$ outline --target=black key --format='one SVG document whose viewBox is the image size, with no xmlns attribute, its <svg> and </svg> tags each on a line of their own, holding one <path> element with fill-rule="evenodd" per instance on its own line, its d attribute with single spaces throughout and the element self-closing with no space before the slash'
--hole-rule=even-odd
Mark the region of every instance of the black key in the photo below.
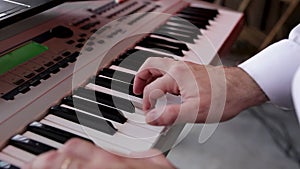
<svg viewBox="0 0 300 169">
<path fill-rule="evenodd" d="M 37 155 L 44 153 L 51 150 L 55 150 L 55 148 L 40 142 L 33 140 L 21 135 L 16 135 L 9 140 L 9 144 L 10 144 L 16 147 L 26 151 L 32 154 Z"/>
<path fill-rule="evenodd" d="M 198 16 L 193 16 L 182 14 L 177 14 L 176 16 L 180 18 L 187 19 L 185 20 L 193 21 L 206 24 L 206 25 L 210 25 L 209 23 L 209 19 L 205 18 L 202 18 Z M 176 19 L 178 19 L 177 17 Z"/>
<path fill-rule="evenodd" d="M 211 9 L 199 7 L 193 7 L 189 6 L 191 7 L 187 7 L 181 11 L 192 11 L 200 13 L 206 13 L 218 15 L 219 14 L 218 10 L 215 9 Z"/>
<path fill-rule="evenodd" d="M 142 95 L 135 95 L 133 92 L 133 85 L 119 81 L 102 77 L 94 77 L 96 78 L 92 78 L 90 82 L 103 87 L 117 91 L 134 96 L 141 98 L 142 98 Z"/>
<path fill-rule="evenodd" d="M 69 97 L 65 97 L 62 101 L 62 104 L 66 104 L 67 105 L 78 109 L 92 114 L 101 118 L 105 118 L 119 123 L 124 124 L 127 120 L 125 116 L 119 110 L 109 107 L 99 104 L 98 104 L 88 101 L 74 97 L 68 96 Z"/>
<path fill-rule="evenodd" d="M 206 26 L 209 24 L 206 22 L 200 22 L 192 20 L 185 20 L 177 18 L 173 18 L 169 20 L 168 21 L 168 22 L 177 23 L 175 24 L 186 25 L 184 24 L 190 25 L 194 25 L 200 29 L 206 29 Z"/>
<path fill-rule="evenodd" d="M 173 25 L 166 23 L 168 24 L 166 24 L 162 26 L 161 27 L 161 28 L 178 29 L 184 31 L 193 32 L 193 33 L 198 35 L 202 35 L 201 31 L 198 29 L 198 27 L 191 25 L 183 25 L 181 26 L 177 25 Z"/>
<path fill-rule="evenodd" d="M 182 30 L 176 30 L 169 27 L 162 27 L 157 30 L 162 31 L 171 32 L 175 33 L 189 37 L 191 37 L 195 39 L 198 39 L 198 34 L 196 33 L 186 31 Z"/>
<path fill-rule="evenodd" d="M 172 32 L 160 30 L 156 30 L 153 34 L 156 34 L 160 36 L 167 37 L 169 38 L 170 37 L 173 39 L 180 41 L 181 41 L 194 44 L 195 42 L 194 37 L 189 37 L 182 35 L 172 34 Z"/>
<path fill-rule="evenodd" d="M 0 169 L 21 169 L 13 165 L 8 163 L 1 160 L 0 161 Z"/>
<path fill-rule="evenodd" d="M 129 58 L 120 58 L 114 61 L 112 64 L 118 66 L 132 70 L 136 71 L 140 70 L 139 69 L 145 61 L 147 59 L 141 58 L 138 59 L 138 58 L 135 60 L 131 59 L 131 57 L 127 57 Z M 144 60 L 141 60 L 142 59 Z"/>
<path fill-rule="evenodd" d="M 130 73 L 123 72 L 116 70 L 105 68 L 103 70 L 102 69 L 98 75 L 102 75 L 107 77 L 115 79 L 131 84 L 133 84 L 133 81 L 135 76 L 132 74 L 128 74 Z"/>
<path fill-rule="evenodd" d="M 113 125 L 111 122 L 89 115 L 83 113 L 77 112 L 73 110 L 65 108 L 59 106 L 55 106 L 51 108 L 50 107 L 49 113 L 65 119 L 84 126 L 97 130 L 110 135 L 114 135 L 117 131 L 117 130 Z"/>
<path fill-rule="evenodd" d="M 27 130 L 40 135 L 48 138 L 55 141 L 63 144 L 69 140 L 69 139 L 74 138 L 79 138 L 90 142 L 92 141 L 87 139 L 69 132 L 47 125 L 37 122 L 32 122 L 27 128 Z"/>
<path fill-rule="evenodd" d="M 135 108 L 131 101 L 118 97 L 114 96 L 104 93 L 83 88 L 78 88 L 77 90 L 73 92 L 73 94 L 87 99 L 95 101 L 99 103 L 103 104 L 120 109 L 126 111 L 130 113 L 134 113 L 135 112 Z"/>
<path fill-rule="evenodd" d="M 174 58 L 166 55 L 158 54 L 152 52 L 136 49 L 131 49 L 124 54 L 119 57 L 120 58 L 116 60 L 111 64 L 115 65 L 132 70 L 136 71 L 140 70 L 139 69 L 146 60 L 151 57 L 165 57 Z"/>
<path fill-rule="evenodd" d="M 215 14 L 207 13 L 192 11 L 182 11 L 178 14 L 190 15 L 188 16 L 194 16 L 200 18 L 204 18 L 210 20 L 214 20 L 217 15 Z"/>
<path fill-rule="evenodd" d="M 137 45 L 147 48 L 149 48 L 160 51 L 165 52 L 165 51 L 169 51 L 169 52 L 178 56 L 184 56 L 184 55 L 181 49 L 179 48 L 166 45 L 160 43 L 150 42 L 144 41 L 137 44 Z"/>
<path fill-rule="evenodd" d="M 166 40 L 158 38 L 150 37 L 148 37 L 144 39 L 144 41 L 157 43 L 160 44 L 167 44 L 165 45 L 176 47 L 180 49 L 181 50 L 189 51 L 189 49 L 187 45 L 183 43 L 177 42 L 173 42 Z"/>
<path fill-rule="evenodd" d="M 131 58 L 133 60 L 138 60 L 136 59 L 144 61 L 149 58 L 152 57 L 166 57 L 173 58 L 173 57 L 166 55 L 159 54 L 148 51 L 141 50 L 137 49 L 133 49 L 129 50 L 122 56 L 119 58 Z"/>
</svg>

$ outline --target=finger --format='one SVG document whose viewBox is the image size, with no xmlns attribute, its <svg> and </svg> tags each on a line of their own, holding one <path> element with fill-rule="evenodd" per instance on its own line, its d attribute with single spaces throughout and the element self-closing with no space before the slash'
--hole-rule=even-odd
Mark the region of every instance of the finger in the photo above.
<svg viewBox="0 0 300 169">
<path fill-rule="evenodd" d="M 162 76 L 164 73 L 156 69 L 150 68 L 152 69 L 148 69 L 138 72 L 140 73 L 137 73 L 134 80 L 133 91 L 134 93 L 138 95 L 142 94 L 145 87 L 147 85 L 153 81 L 157 78 Z"/>
<path fill-rule="evenodd" d="M 58 151 L 62 153 L 68 154 L 75 157 L 79 158 L 83 160 L 89 160 L 91 155 L 94 153 L 95 149 L 99 149 L 101 148 L 96 147 L 91 143 L 80 139 L 74 138 L 76 139 L 71 139 L 71 140 L 64 144 L 65 145 L 58 150 Z"/>
<path fill-rule="evenodd" d="M 156 108 L 150 111 L 146 114 L 146 122 L 152 125 L 165 126 L 171 125 L 175 123 L 185 123 L 189 122 L 193 123 L 197 121 L 198 119 L 198 114 L 199 108 L 197 100 L 193 100 L 191 99 L 181 104 L 177 104 L 167 105 L 163 108 Z"/>
<path fill-rule="evenodd" d="M 160 78 L 157 79 L 145 87 L 144 91 L 143 102 L 143 108 L 146 112 L 148 110 L 155 105 L 156 100 L 161 97 L 166 93 L 179 94 L 179 92 L 178 87 L 176 81 L 168 74 L 166 74 Z"/>
<path fill-rule="evenodd" d="M 145 62 L 141 67 L 135 77 L 134 81 L 133 92 L 136 94 L 141 94 L 143 91 L 145 86 L 150 83 L 158 77 L 159 77 L 165 74 L 170 67 L 171 67 L 174 60 L 169 58 L 162 58 L 155 57 L 151 58 L 148 58 Z"/>
<path fill-rule="evenodd" d="M 34 159 L 31 163 L 27 164 L 24 168 L 29 169 L 59 169 L 61 165 L 65 158 L 65 157 L 56 151 L 51 151 L 46 153 L 45 153 L 41 155 Z"/>
</svg>

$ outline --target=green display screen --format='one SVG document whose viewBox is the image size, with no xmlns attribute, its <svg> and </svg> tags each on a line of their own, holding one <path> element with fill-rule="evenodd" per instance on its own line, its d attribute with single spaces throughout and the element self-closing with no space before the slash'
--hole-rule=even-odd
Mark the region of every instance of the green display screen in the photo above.
<svg viewBox="0 0 300 169">
<path fill-rule="evenodd" d="M 0 75 L 3 74 L 19 65 L 31 59 L 48 50 L 48 47 L 47 47 L 35 42 L 31 42 L 5 55 L 0 57 Z"/>
</svg>

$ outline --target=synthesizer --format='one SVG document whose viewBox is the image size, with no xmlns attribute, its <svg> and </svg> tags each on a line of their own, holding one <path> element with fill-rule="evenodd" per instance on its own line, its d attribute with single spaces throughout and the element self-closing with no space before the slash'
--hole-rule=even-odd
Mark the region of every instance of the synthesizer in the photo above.
<svg viewBox="0 0 300 169">
<path fill-rule="evenodd" d="M 0 105 L 1 109 L 0 118 L 0 168 L 17 168 L 43 152 L 58 148 L 70 138 L 77 137 L 90 141 L 103 148 L 124 154 L 156 148 L 166 152 L 171 148 L 185 125 L 178 125 L 167 127 L 158 127 L 145 124 L 145 117 L 141 109 L 142 96 L 133 94 L 132 89 L 132 81 L 139 68 L 148 57 L 167 57 L 204 64 L 213 64 L 217 56 L 226 52 L 232 44 L 241 30 L 243 19 L 243 14 L 200 1 L 164 0 L 129 0 L 118 3 L 109 0 L 66 3 L 29 18 L 4 27 L 0 31 Z M 170 97 L 170 101 L 178 101 L 178 98 Z"/>
</svg>

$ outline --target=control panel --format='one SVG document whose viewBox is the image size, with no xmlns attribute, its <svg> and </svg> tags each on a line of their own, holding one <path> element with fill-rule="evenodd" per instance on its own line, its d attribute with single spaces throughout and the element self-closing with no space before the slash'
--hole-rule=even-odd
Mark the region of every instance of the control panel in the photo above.
<svg viewBox="0 0 300 169">
<path fill-rule="evenodd" d="M 166 11 L 166 9 L 176 2 L 174 1 L 167 6 L 161 4 L 161 1 L 156 2 L 148 1 L 129 0 L 118 3 L 114 1 L 80 2 L 71 4 L 66 4 L 52 10 L 62 14 L 58 17 L 53 18 L 49 21 L 4 40 L 0 41 L 0 64 L 3 65 L 0 69 L 0 93 L 1 99 L 8 100 L 13 100 L 20 95 L 24 94 L 48 79 L 54 74 L 58 74 L 61 70 L 65 68 L 70 64 L 74 63 L 82 53 L 95 52 L 101 53 L 111 47 L 110 45 L 116 42 L 123 36 L 127 36 L 135 30 L 146 23 L 144 19 L 149 12 L 155 12 Z M 46 11 L 43 15 L 49 15 Z M 110 46 L 105 42 L 109 42 Z"/>
</svg>

